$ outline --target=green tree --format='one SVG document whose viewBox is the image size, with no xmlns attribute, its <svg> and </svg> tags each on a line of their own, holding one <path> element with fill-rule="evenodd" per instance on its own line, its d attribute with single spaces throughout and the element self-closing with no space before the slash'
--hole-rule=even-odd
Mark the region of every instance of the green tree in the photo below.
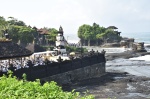
<svg viewBox="0 0 150 99">
<path fill-rule="evenodd" d="M 97 46 L 98 44 L 99 39 L 100 40 L 102 44 L 103 37 L 105 36 L 105 32 L 106 28 L 104 27 L 99 27 L 99 31 L 98 29 L 99 33 L 96 34 Z"/>
<path fill-rule="evenodd" d="M 85 24 L 81 26 L 80 26 L 78 30 L 78 36 L 81 40 L 82 43 L 84 40 L 87 40 L 88 42 L 89 47 L 90 46 L 90 42 L 94 37 L 94 35 L 92 31 L 92 27 L 89 25 Z"/>
<path fill-rule="evenodd" d="M 105 31 L 104 40 L 105 38 L 105 43 L 107 43 L 107 39 L 114 41 L 116 38 L 115 39 L 116 35 L 113 29 L 108 29 Z"/>
<path fill-rule="evenodd" d="M 93 30 L 92 30 L 94 34 L 94 39 L 96 42 L 97 47 L 99 45 L 98 42 L 101 38 L 100 39 L 98 35 L 100 35 L 105 32 L 105 28 L 100 26 L 98 25 L 100 24 L 93 23 L 93 27 L 92 25 Z"/>
<path fill-rule="evenodd" d="M 18 43 L 19 39 L 20 39 L 19 34 L 20 26 L 12 25 L 11 25 L 8 31 L 10 38 L 10 40 L 11 38 L 13 42 Z"/>
<path fill-rule="evenodd" d="M 34 39 L 33 32 L 35 31 L 33 29 L 25 26 L 19 26 L 20 28 L 18 34 L 19 32 L 19 36 L 21 44 L 25 45 L 29 43 L 32 43 Z"/>
<path fill-rule="evenodd" d="M 11 25 L 23 26 L 27 26 L 26 25 L 23 21 L 17 20 L 17 19 L 13 17 L 9 17 L 10 20 L 8 20 L 8 23 Z"/>
<path fill-rule="evenodd" d="M 107 41 L 108 39 L 112 41 L 112 42 L 116 40 L 120 40 L 120 37 L 117 33 L 117 32 L 112 29 L 106 29 L 106 30 L 102 32 L 104 33 L 98 34 L 96 36 L 96 37 L 103 40 L 105 44 L 106 42 L 107 44 Z"/>
<path fill-rule="evenodd" d="M 37 44 L 38 42 L 38 32 L 36 27 L 35 26 L 31 29 L 34 30 L 32 32 L 34 39 L 34 43 Z"/>
<path fill-rule="evenodd" d="M 32 43 L 34 39 L 34 34 L 35 30 L 29 27 L 25 26 L 11 25 L 8 32 L 9 32 L 10 38 L 10 40 L 11 38 L 13 42 L 18 43 L 20 41 L 21 44 L 25 45 L 29 43 Z"/>
<path fill-rule="evenodd" d="M 3 36 L 3 33 L 6 33 L 9 27 L 9 25 L 7 21 L 6 21 L 4 17 L 0 16 L 0 34 L 3 39 L 4 34 Z"/>
<path fill-rule="evenodd" d="M 51 28 L 47 30 L 49 31 L 48 34 L 50 35 L 47 35 L 47 39 L 51 42 L 55 42 L 56 41 L 56 37 L 58 33 L 58 29 L 57 31 L 55 28 Z"/>
<path fill-rule="evenodd" d="M 92 31 L 92 27 L 89 25 L 88 24 L 85 28 L 84 35 L 84 39 L 88 41 L 88 46 L 92 45 L 90 43 L 90 41 L 94 39 L 94 33 Z"/>
<path fill-rule="evenodd" d="M 105 43 L 109 40 L 113 42 L 116 41 L 120 41 L 121 39 L 120 35 L 118 34 L 121 32 L 115 31 L 115 29 L 119 29 L 118 28 L 114 26 L 110 26 L 109 28 L 104 28 L 106 27 L 99 26 L 99 24 L 95 23 L 94 22 L 92 26 L 91 26 L 87 24 L 83 24 L 83 25 L 79 27 L 78 32 L 78 36 L 80 39 L 82 45 L 83 45 L 82 43 L 86 44 L 87 40 L 88 42 L 88 46 L 92 44 L 90 44 L 91 40 L 94 45 L 96 43 L 97 46 L 103 42 Z"/>
</svg>

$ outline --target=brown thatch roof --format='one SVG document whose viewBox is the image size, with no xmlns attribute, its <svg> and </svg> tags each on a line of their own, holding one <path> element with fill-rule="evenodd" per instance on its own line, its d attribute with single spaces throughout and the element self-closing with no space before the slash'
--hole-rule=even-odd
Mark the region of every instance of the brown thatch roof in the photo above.
<svg viewBox="0 0 150 99">
<path fill-rule="evenodd" d="M 19 46 L 19 45 L 14 43 L 11 41 L 0 41 L 0 59 L 7 59 L 12 58 L 23 57 L 32 55 L 33 53 L 30 51 L 21 46 Z"/>
<path fill-rule="evenodd" d="M 43 28 L 36 30 L 40 33 L 38 34 L 48 35 L 48 30 L 46 29 L 41 29 Z"/>
</svg>

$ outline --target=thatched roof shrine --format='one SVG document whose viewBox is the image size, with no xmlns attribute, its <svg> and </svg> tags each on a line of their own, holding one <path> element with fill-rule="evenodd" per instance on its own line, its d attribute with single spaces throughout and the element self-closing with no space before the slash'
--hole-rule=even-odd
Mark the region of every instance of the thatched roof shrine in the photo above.
<svg viewBox="0 0 150 99">
<path fill-rule="evenodd" d="M 32 52 L 28 50 L 23 47 L 18 45 L 19 44 L 16 44 L 11 41 L 0 41 L 0 59 L 5 59 L 16 58 L 29 56 L 33 54 Z"/>
<path fill-rule="evenodd" d="M 41 29 L 43 28 L 36 30 L 40 33 L 38 34 L 47 35 L 48 35 L 48 30 L 46 29 Z"/>
</svg>

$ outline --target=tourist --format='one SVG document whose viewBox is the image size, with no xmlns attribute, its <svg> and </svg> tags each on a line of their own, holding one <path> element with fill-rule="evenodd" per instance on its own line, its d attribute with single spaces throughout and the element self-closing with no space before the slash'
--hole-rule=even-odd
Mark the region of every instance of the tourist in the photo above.
<svg viewBox="0 0 150 99">
<path fill-rule="evenodd" d="M 13 66 L 13 64 L 10 64 L 9 68 L 7 69 L 10 70 L 13 72 L 15 71 L 16 67 Z"/>
</svg>

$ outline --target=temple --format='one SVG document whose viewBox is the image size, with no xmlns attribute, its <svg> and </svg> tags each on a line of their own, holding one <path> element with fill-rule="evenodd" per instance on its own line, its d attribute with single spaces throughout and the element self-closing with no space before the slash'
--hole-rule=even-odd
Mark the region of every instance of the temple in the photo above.
<svg viewBox="0 0 150 99">
<path fill-rule="evenodd" d="M 66 50 L 65 45 L 66 47 L 67 43 L 63 35 L 63 28 L 60 26 L 58 33 L 58 35 L 56 37 L 56 43 L 55 41 L 56 45 L 56 48 L 55 46 L 54 51 L 58 52 L 57 53 L 57 55 L 61 55 L 66 54 Z"/>
</svg>

